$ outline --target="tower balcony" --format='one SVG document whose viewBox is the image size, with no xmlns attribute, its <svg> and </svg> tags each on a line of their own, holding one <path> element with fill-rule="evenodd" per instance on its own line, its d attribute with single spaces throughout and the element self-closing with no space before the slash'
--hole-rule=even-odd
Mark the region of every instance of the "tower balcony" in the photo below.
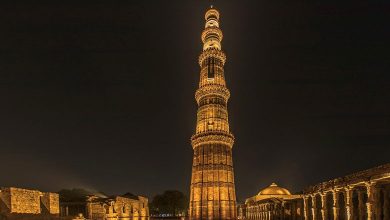
<svg viewBox="0 0 390 220">
<path fill-rule="evenodd" d="M 191 142 L 192 146 L 194 149 L 198 146 L 204 144 L 224 144 L 230 146 L 228 147 L 232 147 L 234 143 L 234 138 L 233 134 L 225 132 L 219 131 L 209 131 L 207 132 L 199 133 L 192 136 L 191 138 Z"/>
<path fill-rule="evenodd" d="M 201 87 L 197 90 L 195 94 L 195 98 L 198 104 L 199 104 L 200 99 L 206 96 L 218 96 L 222 97 L 227 101 L 230 97 L 230 93 L 228 89 L 224 86 L 215 84 L 209 84 L 209 85 Z"/>
</svg>

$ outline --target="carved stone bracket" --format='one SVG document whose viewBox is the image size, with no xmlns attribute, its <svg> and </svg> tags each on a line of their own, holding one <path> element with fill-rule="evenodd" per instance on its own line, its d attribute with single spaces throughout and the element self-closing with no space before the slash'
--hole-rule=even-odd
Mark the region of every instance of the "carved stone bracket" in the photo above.
<svg viewBox="0 0 390 220">
<path fill-rule="evenodd" d="M 233 146 L 234 142 L 234 137 L 232 134 L 226 133 L 216 133 L 218 132 L 213 133 L 207 132 L 208 133 L 204 133 L 193 135 L 191 139 L 191 143 L 194 149 L 198 146 L 202 144 L 225 144 L 231 147 Z"/>
<path fill-rule="evenodd" d="M 199 104 L 199 100 L 203 97 L 209 95 L 214 95 L 221 96 L 226 100 L 228 100 L 230 96 L 230 92 L 229 91 L 226 87 L 219 85 L 209 85 L 207 86 L 201 87 L 197 90 L 195 94 L 195 98 L 198 104 Z"/>
</svg>

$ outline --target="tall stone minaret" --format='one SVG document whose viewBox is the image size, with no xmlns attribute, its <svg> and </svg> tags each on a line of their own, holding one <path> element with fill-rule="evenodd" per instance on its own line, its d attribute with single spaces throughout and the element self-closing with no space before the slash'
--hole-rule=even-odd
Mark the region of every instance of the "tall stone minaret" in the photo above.
<svg viewBox="0 0 390 220">
<path fill-rule="evenodd" d="M 205 28 L 201 36 L 203 43 L 203 51 L 199 57 L 200 73 L 200 78 L 199 87 L 194 95 L 198 105 L 196 132 L 191 139 L 191 143 L 194 151 L 192 171 L 190 203 L 189 214 L 191 219 L 236 219 L 236 201 L 232 155 L 232 147 L 234 142 L 234 138 L 229 129 L 227 105 L 230 93 L 226 86 L 224 74 L 224 65 L 226 61 L 226 56 L 222 50 L 221 43 L 223 36 L 221 29 L 219 27 L 219 12 L 211 6 L 205 15 Z"/>
</svg>

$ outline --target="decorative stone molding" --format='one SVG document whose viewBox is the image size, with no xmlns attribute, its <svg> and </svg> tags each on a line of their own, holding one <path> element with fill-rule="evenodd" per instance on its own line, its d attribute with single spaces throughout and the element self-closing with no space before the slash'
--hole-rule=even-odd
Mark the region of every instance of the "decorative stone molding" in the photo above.
<svg viewBox="0 0 390 220">
<path fill-rule="evenodd" d="M 218 11 L 218 10 L 212 8 L 208 10 L 205 14 L 205 20 L 208 20 L 209 17 L 213 15 L 215 16 L 218 21 L 220 16 L 220 15 Z"/>
<path fill-rule="evenodd" d="M 194 135 L 193 135 L 191 139 L 191 143 L 194 149 L 198 146 L 204 144 L 225 144 L 231 147 L 233 146 L 234 142 L 234 137 L 233 135 L 229 133 L 217 132 L 204 132 L 206 133 L 202 133 Z"/>
<path fill-rule="evenodd" d="M 220 85 L 206 85 L 208 86 L 201 87 L 197 90 L 195 94 L 195 98 L 198 104 L 199 104 L 199 101 L 202 97 L 210 95 L 222 96 L 225 100 L 228 100 L 230 98 L 230 94 L 229 90 L 225 87 Z"/>
<path fill-rule="evenodd" d="M 384 179 L 390 179 L 390 163 L 362 171 L 351 174 L 344 177 L 337 178 L 332 180 L 320 183 L 316 185 L 307 187 L 304 191 L 305 194 L 310 194 L 310 193 L 322 191 L 327 192 L 331 191 L 335 189 L 342 189 L 347 186 L 365 186 L 365 184 L 369 182 L 373 182 Z"/>
<path fill-rule="evenodd" d="M 217 27 L 207 27 L 202 33 L 201 37 L 204 44 L 205 42 L 206 44 L 207 36 L 207 35 L 214 34 L 218 36 L 218 40 L 221 41 L 222 41 L 223 37 L 223 34 L 221 30 Z"/>
</svg>

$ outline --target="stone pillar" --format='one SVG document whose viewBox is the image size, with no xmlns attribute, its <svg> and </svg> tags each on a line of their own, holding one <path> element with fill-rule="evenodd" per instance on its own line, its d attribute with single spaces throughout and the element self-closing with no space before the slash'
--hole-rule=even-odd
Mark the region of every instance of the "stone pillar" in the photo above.
<svg viewBox="0 0 390 220">
<path fill-rule="evenodd" d="M 389 195 L 390 191 L 386 188 L 384 190 L 384 206 L 383 204 L 384 212 L 384 220 L 390 220 L 390 193 Z"/>
<path fill-rule="evenodd" d="M 367 195 L 367 201 L 366 205 L 367 211 L 367 220 L 375 220 L 375 188 L 373 184 L 374 183 L 366 183 Z"/>
<path fill-rule="evenodd" d="M 382 219 L 382 207 L 381 200 L 380 196 L 381 198 L 381 193 L 382 193 L 380 188 L 378 187 L 380 186 L 376 187 L 375 188 L 374 198 L 375 208 L 375 216 L 377 220 Z"/>
<path fill-rule="evenodd" d="M 304 196 L 303 199 L 304 204 L 303 207 L 304 210 L 303 211 L 304 219 L 307 220 L 308 220 L 309 215 L 309 211 L 308 208 L 309 210 L 308 201 L 308 197 Z"/>
<path fill-rule="evenodd" d="M 260 207 L 260 219 L 264 220 L 264 208 L 262 204 Z"/>
<path fill-rule="evenodd" d="M 312 211 L 313 220 L 317 220 L 317 209 L 316 196 L 314 193 L 311 197 L 312 201 L 312 206 L 311 213 Z"/>
<path fill-rule="evenodd" d="M 353 189 L 349 187 L 346 187 L 344 188 L 345 192 L 345 197 L 344 195 L 345 200 L 347 220 L 352 220 L 353 218 L 353 199 L 352 201 L 353 195 Z"/>
<path fill-rule="evenodd" d="M 332 191 L 333 199 L 333 212 L 334 220 L 338 220 L 339 218 L 339 201 L 338 203 L 339 197 L 338 192 L 335 190 Z"/>
<path fill-rule="evenodd" d="M 359 216 L 359 220 L 363 220 L 364 216 L 364 200 L 363 202 L 364 196 L 364 192 L 363 192 L 360 190 L 358 190 L 358 206 Z"/>
<path fill-rule="evenodd" d="M 322 193 L 320 194 L 321 198 L 321 210 L 322 220 L 327 220 L 327 206 L 326 193 Z"/>
<path fill-rule="evenodd" d="M 296 204 L 294 200 L 291 204 L 291 219 L 294 220 L 296 219 Z"/>
</svg>

